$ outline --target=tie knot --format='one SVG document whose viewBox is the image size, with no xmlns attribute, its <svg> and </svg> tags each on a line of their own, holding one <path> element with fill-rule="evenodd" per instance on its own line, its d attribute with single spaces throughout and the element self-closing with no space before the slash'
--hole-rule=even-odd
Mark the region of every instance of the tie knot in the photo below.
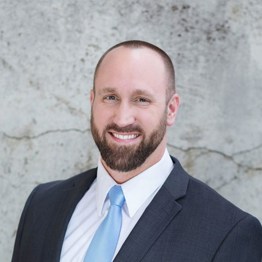
<svg viewBox="0 0 262 262">
<path fill-rule="evenodd" d="M 125 201 L 125 199 L 121 186 L 118 186 L 117 185 L 113 186 L 110 190 L 109 193 L 108 193 L 111 205 L 116 205 L 120 207 L 122 207 Z"/>
</svg>

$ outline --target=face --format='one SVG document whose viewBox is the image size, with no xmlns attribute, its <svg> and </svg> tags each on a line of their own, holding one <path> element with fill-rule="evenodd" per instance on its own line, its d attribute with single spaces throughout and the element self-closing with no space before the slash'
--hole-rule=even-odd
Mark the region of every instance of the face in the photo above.
<svg viewBox="0 0 262 262">
<path fill-rule="evenodd" d="M 173 124 L 178 105 L 178 96 L 174 95 L 167 104 L 166 95 L 167 79 L 165 71 L 165 66 L 160 56 L 149 48 L 132 49 L 124 47 L 118 47 L 107 54 L 99 68 L 95 82 L 95 91 L 91 92 L 92 115 L 91 116 L 91 130 L 95 141 L 100 151 L 102 159 L 107 167 L 113 170 L 124 172 L 132 171 L 143 166 L 147 167 L 159 161 L 166 147 L 166 126 Z"/>
</svg>

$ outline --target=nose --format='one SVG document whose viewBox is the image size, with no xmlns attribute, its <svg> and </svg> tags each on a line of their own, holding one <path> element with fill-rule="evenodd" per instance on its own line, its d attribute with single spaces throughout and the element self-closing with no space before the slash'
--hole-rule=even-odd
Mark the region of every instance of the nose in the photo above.
<svg viewBox="0 0 262 262">
<path fill-rule="evenodd" d="M 114 123 L 118 125 L 120 127 L 124 127 L 132 124 L 136 121 L 135 112 L 135 111 L 129 103 L 121 102 L 117 108 L 116 109 L 114 117 Z"/>
</svg>

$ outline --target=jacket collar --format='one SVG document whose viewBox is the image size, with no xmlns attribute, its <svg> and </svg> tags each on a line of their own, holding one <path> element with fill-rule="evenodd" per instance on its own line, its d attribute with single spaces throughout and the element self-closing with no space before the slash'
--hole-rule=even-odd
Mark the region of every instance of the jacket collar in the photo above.
<svg viewBox="0 0 262 262">
<path fill-rule="evenodd" d="M 174 168 L 161 188 L 147 208 L 138 222 L 126 240 L 115 258 L 114 262 L 127 261 L 140 261 L 167 226 L 181 210 L 182 206 L 176 201 L 186 195 L 189 177 L 180 164 L 176 159 L 172 157 L 174 164 Z"/>
</svg>

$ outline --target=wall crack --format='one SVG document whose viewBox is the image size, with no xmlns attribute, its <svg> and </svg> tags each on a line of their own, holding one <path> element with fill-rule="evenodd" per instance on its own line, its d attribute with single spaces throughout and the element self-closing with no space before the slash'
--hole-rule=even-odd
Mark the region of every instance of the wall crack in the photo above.
<svg viewBox="0 0 262 262">
<path fill-rule="evenodd" d="M 3 132 L 3 136 L 6 138 L 14 140 L 32 140 L 37 139 L 46 135 L 48 135 L 54 133 L 63 133 L 76 132 L 84 134 L 85 133 L 90 132 L 90 128 L 83 130 L 75 128 L 71 128 L 69 129 L 62 129 L 48 130 L 39 134 L 30 136 L 31 135 L 19 136 L 15 136 L 7 134 L 8 133 Z"/>
<path fill-rule="evenodd" d="M 190 147 L 186 148 L 175 146 L 169 143 L 168 142 L 168 146 L 171 148 L 182 151 L 182 152 L 187 153 L 194 151 L 200 151 L 200 153 L 195 157 L 198 158 L 201 156 L 209 154 L 215 154 L 219 155 L 228 160 L 232 162 L 239 168 L 245 169 L 247 171 L 262 171 L 262 167 L 260 166 L 252 166 L 238 162 L 235 158 L 235 157 L 240 155 L 243 154 L 250 153 L 253 151 L 260 149 L 262 146 L 262 145 L 259 145 L 253 148 L 234 153 L 235 154 L 229 155 L 227 154 L 218 150 L 212 149 L 210 149 L 206 147 Z"/>
</svg>

